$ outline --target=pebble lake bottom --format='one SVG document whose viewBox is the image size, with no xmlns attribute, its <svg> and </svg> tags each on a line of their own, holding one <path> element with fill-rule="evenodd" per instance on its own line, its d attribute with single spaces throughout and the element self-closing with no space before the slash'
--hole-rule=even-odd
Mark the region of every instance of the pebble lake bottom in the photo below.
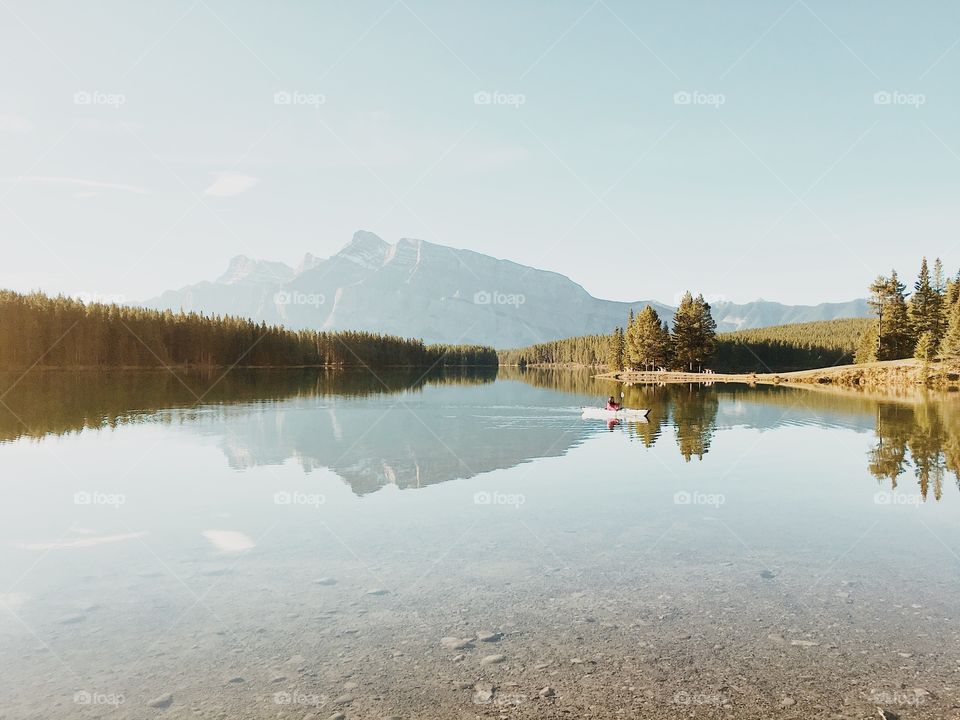
<svg viewBox="0 0 960 720">
<path fill-rule="evenodd" d="M 651 408 L 647 421 L 615 424 L 581 419 L 580 406 L 596 405 L 620 387 L 571 372 L 389 379 L 389 391 L 371 379 L 302 373 L 235 373 L 199 406 L 170 378 L 99 376 L 80 385 L 67 376 L 28 377 L 6 398 L 11 413 L 0 412 L 0 462 L 5 500 L 0 506 L 0 710 L 1 718 L 457 718 L 783 718 L 957 717 L 960 520 L 960 414 L 949 396 L 887 400 L 824 391 L 715 385 L 625 388 L 626 406 Z"/>
</svg>

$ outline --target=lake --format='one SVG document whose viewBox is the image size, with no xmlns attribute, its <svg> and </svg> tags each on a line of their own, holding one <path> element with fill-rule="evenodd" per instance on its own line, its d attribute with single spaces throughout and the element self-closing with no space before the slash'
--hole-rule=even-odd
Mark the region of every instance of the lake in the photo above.
<svg viewBox="0 0 960 720">
<path fill-rule="evenodd" d="M 40 373 L 2 378 L 0 462 L 4 491 L 0 520 L 0 718 L 305 718 L 648 717 L 877 717 L 877 707 L 905 718 L 956 716 L 960 604 L 960 408 L 956 396 L 880 398 L 820 389 L 679 385 L 624 388 L 626 405 L 651 409 L 647 422 L 615 424 L 580 419 L 580 406 L 594 406 L 622 388 L 583 373 L 503 370 L 476 374 L 345 373 L 299 370 L 175 376 L 166 372 Z"/>
</svg>

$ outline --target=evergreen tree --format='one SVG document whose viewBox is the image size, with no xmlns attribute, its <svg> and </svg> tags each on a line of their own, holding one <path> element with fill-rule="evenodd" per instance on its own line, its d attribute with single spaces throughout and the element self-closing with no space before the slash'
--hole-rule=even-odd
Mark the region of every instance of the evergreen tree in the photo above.
<svg viewBox="0 0 960 720">
<path fill-rule="evenodd" d="M 625 353 L 625 339 L 623 329 L 618 326 L 610 337 L 607 358 L 607 364 L 610 369 L 614 371 L 620 371 L 624 369 Z"/>
<path fill-rule="evenodd" d="M 858 364 L 873 362 L 877 360 L 878 344 L 878 323 L 873 321 L 867 331 L 863 333 L 854 356 L 854 362 Z"/>
<path fill-rule="evenodd" d="M 932 329 L 938 346 L 946 330 L 948 316 L 947 297 L 947 285 L 945 278 L 942 261 L 939 257 L 935 259 L 932 283 L 938 307 L 935 316 Z"/>
<path fill-rule="evenodd" d="M 915 343 L 911 330 L 904 291 L 905 287 L 899 280 L 896 270 L 893 270 L 890 277 L 879 276 L 870 287 L 871 296 L 868 302 L 878 315 L 878 324 L 877 328 L 878 338 L 877 359 L 882 360 L 899 359 L 911 356 Z"/>
<path fill-rule="evenodd" d="M 960 302 L 960 273 L 958 273 L 958 277 L 955 279 L 947 282 L 945 294 L 945 309 L 944 316 L 946 321 L 948 322 L 950 310 L 955 303 Z"/>
<path fill-rule="evenodd" d="M 634 368 L 648 368 L 665 365 L 668 361 L 669 351 L 669 332 L 665 332 L 659 316 L 654 308 L 648 304 L 635 318 L 627 337 L 629 365 Z"/>
<path fill-rule="evenodd" d="M 697 346 L 698 362 L 702 364 L 708 361 L 714 354 L 716 347 L 716 322 L 712 316 L 710 305 L 706 302 L 702 294 L 698 294 L 694 302 L 695 313 L 697 320 Z"/>
<path fill-rule="evenodd" d="M 934 351 L 942 336 L 942 300 L 941 291 L 937 286 L 937 277 L 932 283 L 926 257 L 923 257 L 920 272 L 914 287 L 914 291 L 909 304 L 909 315 L 910 325 L 913 336 L 919 339 L 925 334 L 929 334 L 928 343 L 932 343 Z M 941 276 L 939 281 L 942 285 L 942 270 L 937 259 L 938 270 Z"/>
<path fill-rule="evenodd" d="M 928 362 L 934 358 L 936 354 L 936 349 L 937 345 L 933 336 L 932 332 L 928 330 L 923 332 L 920 336 L 916 344 L 914 355 L 916 359 Z"/>
<path fill-rule="evenodd" d="M 952 359 L 960 358 L 960 301 L 953 303 L 950 309 L 949 322 L 946 333 L 940 345 L 940 353 L 942 357 Z"/>
<path fill-rule="evenodd" d="M 672 347 L 674 363 L 678 368 L 692 371 L 700 366 L 712 356 L 716 346 L 716 323 L 712 316 L 710 307 L 701 294 L 694 298 L 689 291 L 683 297 L 674 317 L 672 340 Z"/>
<path fill-rule="evenodd" d="M 674 349 L 673 340 L 668 322 L 664 320 L 661 327 L 661 342 L 664 349 L 664 358 L 663 367 L 671 367 L 674 362 Z"/>
<path fill-rule="evenodd" d="M 674 315 L 671 339 L 675 366 L 680 369 L 692 370 L 696 357 L 696 331 L 697 321 L 692 294 L 688 290 L 682 298 Z"/>
<path fill-rule="evenodd" d="M 632 307 L 629 312 L 625 335 L 625 366 L 634 369 L 639 368 L 641 363 L 640 356 L 638 352 L 639 345 L 637 337 L 638 329 L 634 312 Z"/>
</svg>

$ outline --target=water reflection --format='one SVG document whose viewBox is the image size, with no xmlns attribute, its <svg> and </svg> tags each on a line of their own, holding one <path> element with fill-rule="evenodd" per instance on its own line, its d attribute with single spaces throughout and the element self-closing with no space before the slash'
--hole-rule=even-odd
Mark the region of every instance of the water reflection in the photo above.
<svg viewBox="0 0 960 720">
<path fill-rule="evenodd" d="M 897 488 L 899 478 L 910 474 L 915 477 L 921 497 L 926 500 L 932 488 L 933 497 L 940 501 L 945 477 L 952 474 L 960 486 L 960 410 L 956 401 L 943 400 L 918 404 L 914 406 L 878 405 L 876 425 L 877 445 L 870 453 L 869 472 L 881 482 L 889 482 L 891 490 Z"/>
<path fill-rule="evenodd" d="M 291 371 L 235 371 L 222 376 L 140 372 L 82 373 L 33 372 L 22 378 L 0 378 L 9 390 L 0 403 L 0 442 L 149 423 L 183 427 L 215 439 L 233 469 L 278 465 L 293 459 L 307 472 L 329 467 L 360 496 L 387 486 L 417 488 L 516 466 L 540 458 L 562 456 L 595 434 L 615 432 L 648 449 L 665 442 L 674 443 L 685 461 L 705 461 L 720 432 L 740 427 L 764 431 L 786 426 L 836 427 L 875 435 L 875 446 L 868 451 L 866 466 L 870 474 L 894 491 L 906 476 L 915 478 L 920 497 L 942 499 L 944 483 L 953 478 L 960 486 L 960 408 L 954 398 L 938 396 L 891 400 L 823 390 L 717 385 L 641 385 L 625 387 L 593 378 L 589 372 L 518 370 L 512 369 L 423 373 L 413 370 L 384 373 L 336 373 L 307 369 Z M 580 420 L 579 407 L 599 404 L 605 396 L 623 391 L 625 406 L 650 408 L 646 422 L 609 423 Z"/>
</svg>

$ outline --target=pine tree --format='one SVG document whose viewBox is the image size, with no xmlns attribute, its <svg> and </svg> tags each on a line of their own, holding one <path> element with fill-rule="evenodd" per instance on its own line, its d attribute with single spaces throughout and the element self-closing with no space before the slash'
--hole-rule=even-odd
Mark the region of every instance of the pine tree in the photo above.
<svg viewBox="0 0 960 720">
<path fill-rule="evenodd" d="M 942 261 L 939 257 L 935 259 L 932 283 L 936 299 L 937 306 L 932 325 L 932 329 L 938 346 L 946 330 L 948 310 L 947 305 L 947 285 L 945 278 Z"/>
<path fill-rule="evenodd" d="M 629 312 L 625 335 L 625 365 L 630 368 L 635 369 L 639 368 L 641 363 L 640 355 L 638 351 L 639 347 L 637 335 L 638 331 L 637 323 L 632 307 Z"/>
<path fill-rule="evenodd" d="M 940 345 L 940 355 L 945 358 L 954 359 L 960 358 L 960 300 L 951 306 L 950 311 L 949 322 L 946 333 Z"/>
<path fill-rule="evenodd" d="M 652 366 L 659 366 L 667 364 L 669 353 L 669 332 L 664 337 L 664 330 L 659 316 L 655 309 L 648 305 L 636 317 L 632 326 L 632 331 L 628 331 L 628 355 L 631 367 L 638 368 L 643 367 L 648 369 Z"/>
<path fill-rule="evenodd" d="M 618 372 L 624 369 L 625 353 L 625 339 L 623 329 L 617 326 L 610 338 L 607 356 L 607 364 L 610 369 Z"/>
<path fill-rule="evenodd" d="M 930 330 L 922 332 L 916 344 L 914 355 L 916 359 L 928 362 L 934 358 L 936 354 L 936 343 L 932 333 Z"/>
<path fill-rule="evenodd" d="M 868 302 L 878 315 L 878 323 L 877 330 L 878 338 L 877 359 L 882 360 L 899 359 L 911 356 L 916 341 L 911 330 L 904 291 L 905 287 L 899 280 L 896 270 L 893 270 L 890 277 L 879 276 L 870 287 L 871 296 Z"/>
<path fill-rule="evenodd" d="M 698 294 L 694 304 L 698 327 L 697 337 L 698 341 L 697 350 L 699 364 L 706 363 L 713 355 L 716 348 L 716 323 L 712 315 L 710 306 L 705 300 L 702 294 Z"/>
<path fill-rule="evenodd" d="M 942 289 L 938 288 L 938 283 L 942 286 L 942 269 L 938 258 L 937 263 L 937 269 L 932 283 L 926 257 L 923 257 L 920 272 L 914 287 L 914 291 L 909 304 L 909 317 L 912 334 L 918 339 L 926 333 L 930 334 L 927 342 L 932 343 L 934 351 L 942 336 Z M 935 277 L 938 272 L 940 277 Z"/>
<path fill-rule="evenodd" d="M 693 297 L 688 290 L 684 295 L 674 315 L 671 339 L 675 366 L 679 369 L 692 370 L 696 354 L 696 327 L 697 323 Z"/>
<path fill-rule="evenodd" d="M 854 356 L 854 362 L 858 364 L 873 362 L 877 360 L 878 342 L 878 325 L 876 322 L 871 324 L 870 328 L 862 335 Z"/>
<path fill-rule="evenodd" d="M 710 307 L 701 294 L 695 299 L 688 291 L 683 297 L 674 317 L 672 340 L 672 346 L 674 361 L 679 368 L 693 371 L 695 367 L 701 365 L 712 356 L 716 345 L 716 323 L 712 316 Z"/>
</svg>

